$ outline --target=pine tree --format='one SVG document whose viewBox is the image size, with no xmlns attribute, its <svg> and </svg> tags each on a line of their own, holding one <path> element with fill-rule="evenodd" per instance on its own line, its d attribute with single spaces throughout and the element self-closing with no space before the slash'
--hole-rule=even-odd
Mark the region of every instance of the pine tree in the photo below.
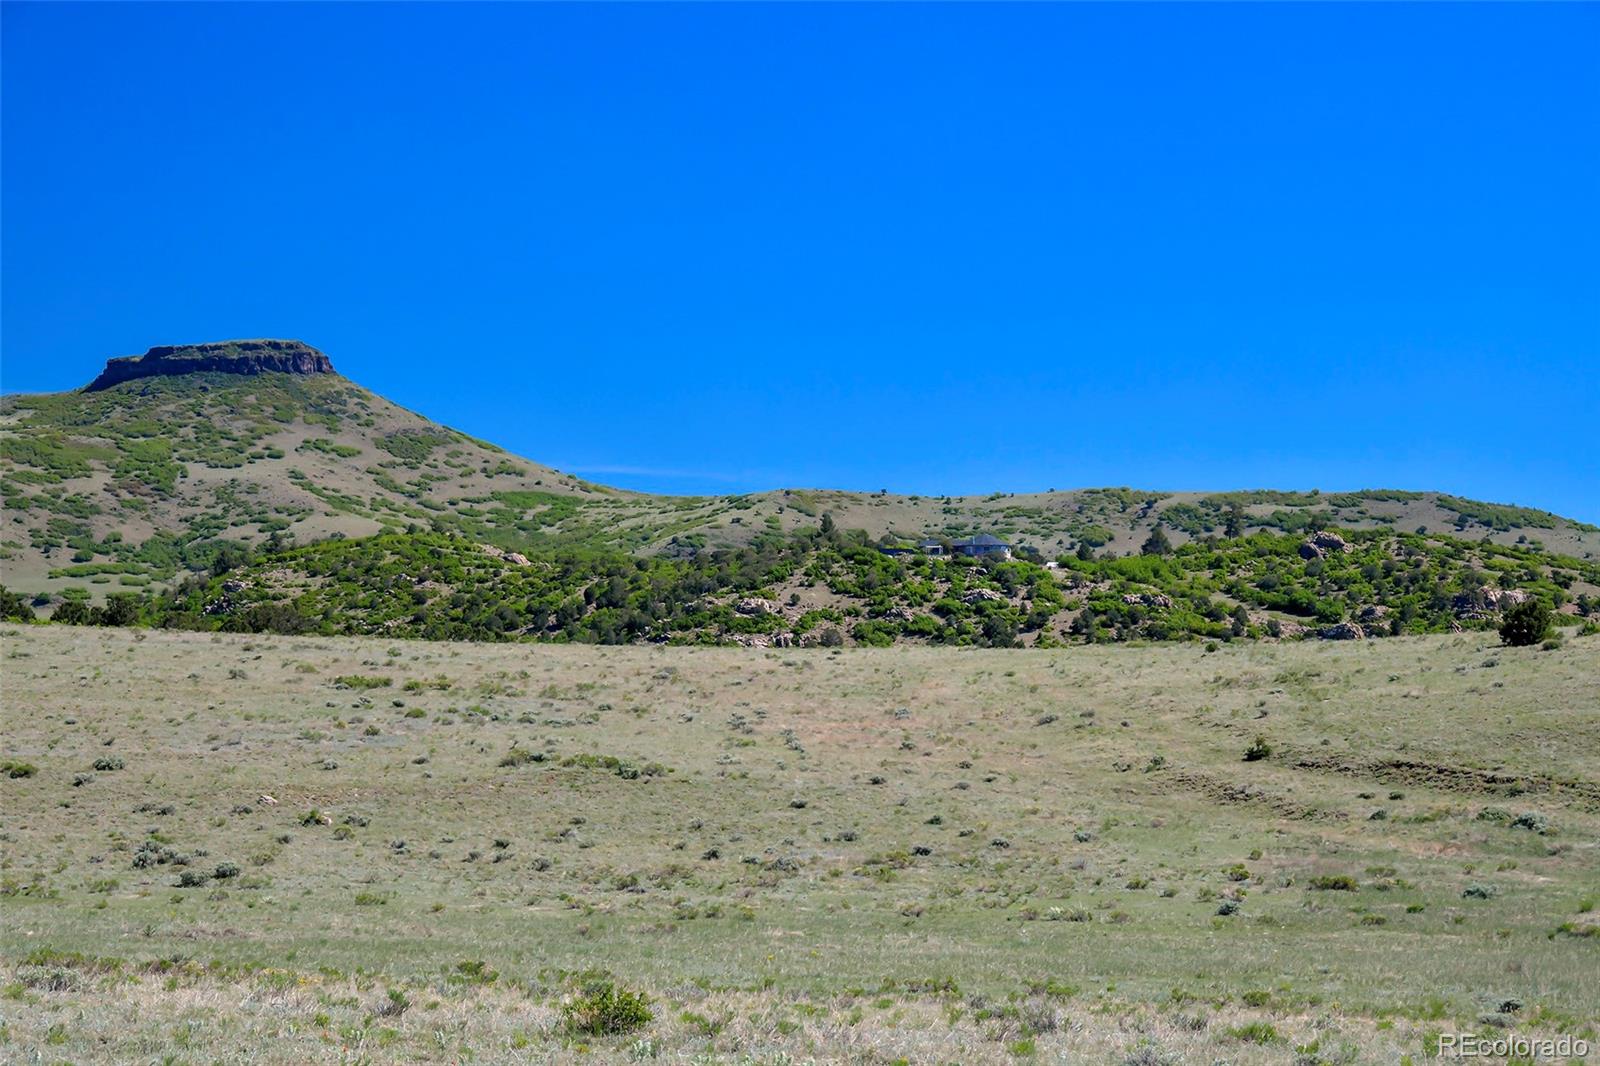
<svg viewBox="0 0 1600 1066">
<path fill-rule="evenodd" d="M 1141 548 L 1142 555 L 1166 555 L 1171 553 L 1172 545 L 1163 528 L 1158 524 L 1152 530 L 1150 535 Z"/>
</svg>

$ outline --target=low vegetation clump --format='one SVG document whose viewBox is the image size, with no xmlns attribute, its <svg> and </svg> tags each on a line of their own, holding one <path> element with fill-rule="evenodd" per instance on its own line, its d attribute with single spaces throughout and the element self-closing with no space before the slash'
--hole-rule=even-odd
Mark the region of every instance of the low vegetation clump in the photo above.
<svg viewBox="0 0 1600 1066">
<path fill-rule="evenodd" d="M 334 677 L 333 682 L 336 687 L 347 689 L 362 690 L 392 687 L 394 678 L 386 676 L 350 674 Z"/>
<path fill-rule="evenodd" d="M 1355 878 L 1349 875 L 1319 875 L 1309 879 L 1307 883 L 1309 888 L 1318 891 L 1343 891 L 1352 892 L 1358 890 L 1358 884 Z"/>
<path fill-rule="evenodd" d="M 649 1024 L 653 1018 L 649 996 L 630 990 L 609 978 L 598 978 L 585 983 L 582 988 L 561 1005 L 562 1020 L 570 1030 L 594 1036 L 611 1036 L 631 1033 Z"/>
<path fill-rule="evenodd" d="M 1279 1043 L 1282 1039 L 1275 1026 L 1269 1022 L 1261 1021 L 1256 1021 L 1243 1025 L 1229 1028 L 1226 1033 L 1233 1039 L 1248 1043 L 1267 1045 Z"/>
</svg>

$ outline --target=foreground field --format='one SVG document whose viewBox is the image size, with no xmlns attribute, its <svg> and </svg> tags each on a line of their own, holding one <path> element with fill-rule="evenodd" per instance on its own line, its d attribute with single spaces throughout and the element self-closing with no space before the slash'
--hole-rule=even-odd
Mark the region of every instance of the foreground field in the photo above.
<svg viewBox="0 0 1600 1066">
<path fill-rule="evenodd" d="M 1499 648 L 1489 634 L 1310 644 L 1120 646 L 1022 652 L 905 648 L 838 651 L 440 644 L 12 626 L 3 637 L 2 909 L 0 1059 L 47 1062 L 725 1061 L 1246 1063 L 1422 1061 L 1442 1031 L 1596 1036 L 1600 930 L 1600 636 L 1571 639 L 1555 650 Z M 576 1033 L 561 1006 L 600 970 L 653 997 L 653 1021 L 621 1036 Z"/>
</svg>

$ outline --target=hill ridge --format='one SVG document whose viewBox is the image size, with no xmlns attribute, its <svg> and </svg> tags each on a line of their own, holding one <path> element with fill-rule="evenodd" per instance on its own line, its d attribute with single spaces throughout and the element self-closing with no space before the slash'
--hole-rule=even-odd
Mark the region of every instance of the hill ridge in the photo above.
<svg viewBox="0 0 1600 1066">
<path fill-rule="evenodd" d="M 1157 526 L 1175 547 L 1231 532 L 1303 533 L 1321 527 L 1437 533 L 1509 546 L 1539 546 L 1579 560 L 1600 557 L 1600 529 L 1539 510 L 1410 490 L 1155 492 L 1125 487 L 959 496 L 902 495 L 796 488 L 720 496 L 654 496 L 599 485 L 513 454 L 405 409 L 336 373 L 326 354 L 300 341 L 263 339 L 154 347 L 142 356 L 110 360 L 97 388 L 0 398 L 0 489 L 5 519 L 0 540 L 0 580 L 14 590 L 57 599 L 76 587 L 94 595 L 173 582 L 186 570 L 207 567 L 224 546 L 278 546 L 422 528 L 521 553 L 569 547 L 682 558 L 817 528 L 824 521 L 889 543 L 990 534 L 1046 559 L 1087 549 L 1099 556 L 1137 554 Z"/>
</svg>

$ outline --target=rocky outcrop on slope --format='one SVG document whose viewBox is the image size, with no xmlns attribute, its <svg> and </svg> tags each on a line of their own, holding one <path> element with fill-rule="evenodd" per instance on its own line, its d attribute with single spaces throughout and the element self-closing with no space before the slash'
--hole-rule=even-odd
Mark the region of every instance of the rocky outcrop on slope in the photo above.
<svg viewBox="0 0 1600 1066">
<path fill-rule="evenodd" d="M 105 369 L 84 391 L 99 391 L 127 381 L 148 377 L 171 376 L 203 372 L 216 372 L 249 375 L 271 372 L 305 375 L 334 372 L 330 359 L 319 350 L 296 340 L 261 339 L 229 341 L 188 345 L 151 347 L 144 355 L 109 359 Z"/>
<path fill-rule="evenodd" d="M 1341 535 L 1332 531 L 1319 531 L 1306 538 L 1300 546 L 1299 553 L 1305 559 L 1321 559 L 1334 552 L 1341 553 L 1351 551 L 1351 546 Z"/>
</svg>

